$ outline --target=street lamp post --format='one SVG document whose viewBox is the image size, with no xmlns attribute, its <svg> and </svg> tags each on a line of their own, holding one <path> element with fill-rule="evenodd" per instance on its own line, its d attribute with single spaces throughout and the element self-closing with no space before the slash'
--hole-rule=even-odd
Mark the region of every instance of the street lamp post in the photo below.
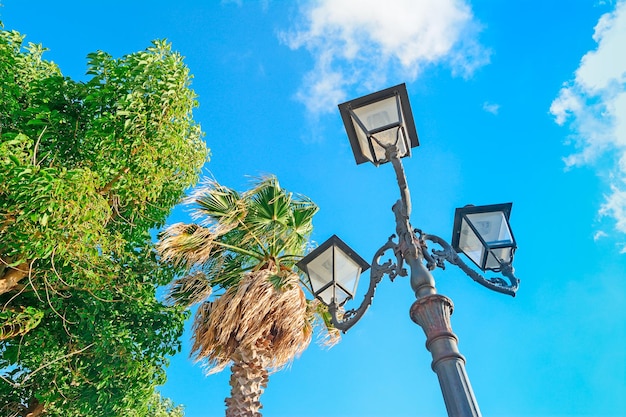
<svg viewBox="0 0 626 417">
<path fill-rule="evenodd" d="M 410 308 L 410 318 L 425 331 L 427 348 L 432 354 L 432 368 L 438 377 L 447 411 L 449 416 L 481 416 L 480 411 L 465 369 L 465 359 L 458 349 L 458 337 L 453 333 L 450 320 L 454 305 L 450 299 L 437 293 L 431 271 L 438 267 L 444 269 L 446 261 L 457 266 L 475 281 L 491 290 L 514 296 L 519 284 L 511 265 L 516 245 L 509 223 L 511 203 L 485 206 L 467 206 L 456 210 L 452 246 L 438 236 L 424 233 L 410 225 L 411 201 L 405 174 L 400 158 L 410 156 L 412 148 L 419 145 L 405 85 L 401 84 L 339 105 L 340 110 L 357 164 L 369 161 L 377 165 L 391 162 L 395 172 L 401 197 L 392 207 L 396 222 L 396 232 L 374 255 L 371 267 L 369 288 L 358 309 L 344 310 L 343 305 L 354 296 L 360 275 L 371 266 L 335 235 L 301 260 L 297 265 L 307 274 L 313 293 L 328 307 L 334 327 L 344 332 L 351 328 L 362 316 L 371 304 L 377 284 L 387 275 L 392 280 L 398 276 L 407 276 L 406 263 L 410 271 L 410 285 L 417 299 Z M 500 272 L 503 277 L 487 278 L 471 268 L 459 257 L 458 252 L 462 252 L 482 271 Z M 379 262 L 386 251 L 393 251 L 396 261 Z M 441 247 L 428 252 L 427 240 Z"/>
</svg>

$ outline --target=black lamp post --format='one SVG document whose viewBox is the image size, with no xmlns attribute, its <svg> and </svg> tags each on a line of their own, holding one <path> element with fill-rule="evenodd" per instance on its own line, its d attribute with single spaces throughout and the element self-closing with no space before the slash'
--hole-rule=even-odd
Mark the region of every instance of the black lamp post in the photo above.
<svg viewBox="0 0 626 417">
<path fill-rule="evenodd" d="M 438 377 L 449 416 L 480 416 L 479 408 L 465 370 L 465 359 L 458 350 L 458 339 L 451 329 L 450 318 L 453 311 L 453 302 L 448 298 L 436 293 L 434 278 L 430 271 L 438 267 L 444 269 L 446 261 L 457 266 L 475 281 L 492 290 L 514 296 L 519 284 L 511 266 L 516 245 L 509 223 L 511 203 L 483 206 L 468 206 L 456 209 L 452 245 L 438 236 L 426 234 L 418 229 L 413 229 L 409 221 L 411 207 L 409 190 L 400 158 L 410 156 L 411 148 L 419 146 L 405 85 L 403 84 L 338 105 L 358 164 L 369 161 L 376 165 L 392 162 L 402 197 L 392 207 L 396 220 L 396 232 L 374 255 L 371 267 L 369 288 L 359 308 L 338 314 L 338 310 L 353 296 L 359 279 L 357 275 L 369 268 L 365 261 L 335 235 L 301 260 L 298 265 L 307 275 L 315 295 L 328 307 L 334 327 L 346 332 L 359 320 L 371 304 L 377 285 L 386 274 L 392 279 L 409 274 L 403 264 L 409 265 L 411 286 L 417 299 L 410 308 L 410 318 L 423 328 L 427 338 L 426 346 L 433 356 L 432 368 Z M 487 278 L 470 268 L 456 253 L 462 252 L 483 271 L 499 272 L 504 276 Z M 378 262 L 388 250 L 393 251 L 396 261 Z M 428 252 L 427 240 L 441 247 Z"/>
</svg>

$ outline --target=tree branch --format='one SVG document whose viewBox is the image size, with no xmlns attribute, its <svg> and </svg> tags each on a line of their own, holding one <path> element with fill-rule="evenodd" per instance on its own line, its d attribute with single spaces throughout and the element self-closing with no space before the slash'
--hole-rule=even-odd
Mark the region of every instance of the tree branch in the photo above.
<svg viewBox="0 0 626 417">
<path fill-rule="evenodd" d="M 126 167 L 119 173 L 108 183 L 98 192 L 102 195 L 103 195 L 107 194 L 115 183 L 124 175 L 128 173 L 130 170 L 130 168 Z"/>
<path fill-rule="evenodd" d="M 88 349 L 92 347 L 96 343 L 92 343 L 79 350 L 71 352 L 41 366 L 27 375 L 19 384 L 22 385 L 26 383 L 34 374 L 47 367 L 53 364 L 62 360 L 81 353 Z"/>
</svg>

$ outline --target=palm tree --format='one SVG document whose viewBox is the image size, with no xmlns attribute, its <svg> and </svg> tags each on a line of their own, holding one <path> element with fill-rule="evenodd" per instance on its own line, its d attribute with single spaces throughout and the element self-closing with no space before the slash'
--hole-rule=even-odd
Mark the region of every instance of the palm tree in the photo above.
<svg viewBox="0 0 626 417">
<path fill-rule="evenodd" d="M 188 273 L 172 283 L 169 296 L 174 303 L 186 306 L 202 303 L 194 316 L 192 356 L 205 362 L 210 373 L 219 372 L 231 363 L 231 397 L 226 399 L 226 416 L 260 416 L 260 396 L 267 384 L 269 372 L 279 369 L 295 358 L 310 344 L 314 303 L 308 304 L 293 268 L 306 250 L 308 237 L 312 229 L 312 218 L 319 208 L 305 196 L 292 194 L 281 188 L 276 177 L 258 179 L 251 190 L 240 194 L 211 180 L 206 181 L 185 203 L 193 205 L 192 215 L 197 224 L 174 224 L 164 231 L 157 246 L 162 258 L 184 268 Z"/>
</svg>

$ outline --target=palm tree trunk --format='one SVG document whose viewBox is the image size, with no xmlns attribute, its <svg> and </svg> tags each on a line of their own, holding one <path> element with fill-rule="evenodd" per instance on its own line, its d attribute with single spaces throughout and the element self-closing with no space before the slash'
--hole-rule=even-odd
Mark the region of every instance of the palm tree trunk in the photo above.
<svg viewBox="0 0 626 417">
<path fill-rule="evenodd" d="M 268 381 L 268 368 L 270 364 L 270 359 L 256 350 L 251 350 L 247 351 L 239 350 L 238 354 L 231 367 L 231 376 L 230 380 L 231 390 L 231 397 L 225 399 L 226 407 L 226 417 L 261 417 L 260 409 L 262 408 L 260 397 L 267 385 Z"/>
</svg>

